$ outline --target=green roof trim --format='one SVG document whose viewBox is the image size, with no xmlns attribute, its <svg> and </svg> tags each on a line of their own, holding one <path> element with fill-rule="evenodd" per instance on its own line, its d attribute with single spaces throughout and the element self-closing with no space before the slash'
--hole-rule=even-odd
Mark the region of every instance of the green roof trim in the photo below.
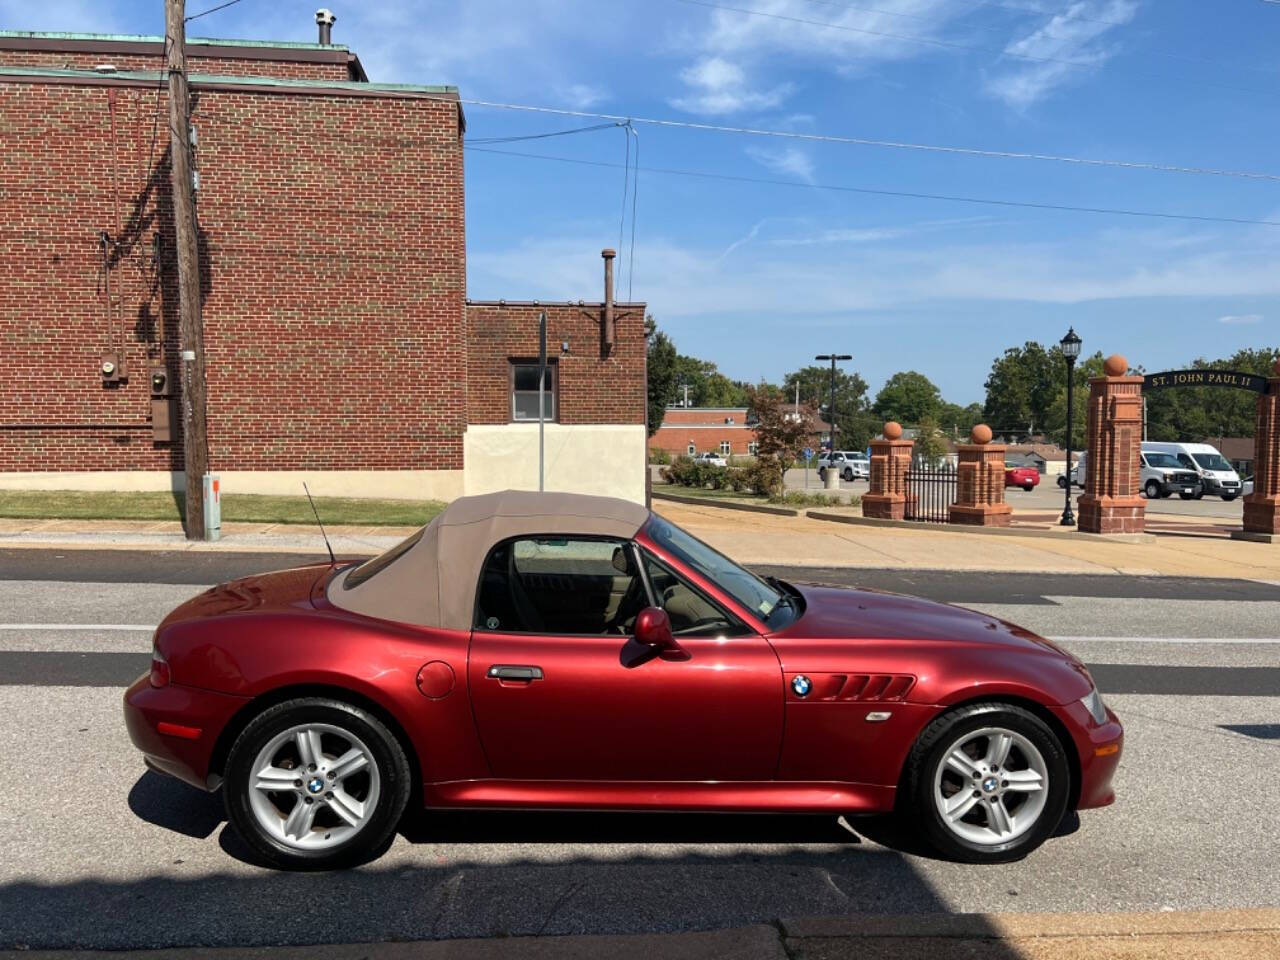
<svg viewBox="0 0 1280 960">
<path fill-rule="evenodd" d="M 45 32 L 0 30 L 0 38 L 11 39 L 63 40 L 81 42 L 126 42 L 160 44 L 164 43 L 164 38 L 157 35 L 101 34 L 66 32 Z M 325 51 L 349 52 L 349 47 L 339 44 L 322 45 L 324 44 L 285 41 L 240 40 L 232 39 L 187 37 L 187 45 L 202 45 L 273 49 L 291 49 Z"/>
<path fill-rule="evenodd" d="M 376 92 L 418 94 L 458 94 L 458 87 L 451 85 L 421 85 L 390 83 L 373 83 L 361 81 L 345 81 L 192 73 L 188 78 L 192 85 L 209 84 L 307 90 L 320 89 L 361 93 Z M 103 71 L 61 68 L 0 66 L 0 76 L 20 76 L 62 78 L 122 79 L 157 84 L 167 76 L 167 71 Z"/>
</svg>

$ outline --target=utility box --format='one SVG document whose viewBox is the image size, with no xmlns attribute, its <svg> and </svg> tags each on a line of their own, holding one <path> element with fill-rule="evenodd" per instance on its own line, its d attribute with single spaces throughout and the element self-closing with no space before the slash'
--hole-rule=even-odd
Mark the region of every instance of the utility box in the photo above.
<svg viewBox="0 0 1280 960">
<path fill-rule="evenodd" d="M 220 477 L 216 474 L 206 473 L 203 477 L 204 525 L 204 540 L 209 541 L 216 541 L 220 539 L 221 533 Z"/>
<path fill-rule="evenodd" d="M 170 376 L 166 367 L 156 365 L 150 369 L 151 419 L 154 443 L 168 443 L 174 440 L 175 399 L 172 393 Z"/>
</svg>

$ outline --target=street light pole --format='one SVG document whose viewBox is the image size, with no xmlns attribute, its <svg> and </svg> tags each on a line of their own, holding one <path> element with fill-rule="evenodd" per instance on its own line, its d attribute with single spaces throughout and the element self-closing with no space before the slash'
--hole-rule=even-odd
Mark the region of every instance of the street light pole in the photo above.
<svg viewBox="0 0 1280 960">
<path fill-rule="evenodd" d="M 1066 460 L 1066 468 L 1065 503 L 1060 525 L 1073 527 L 1076 523 L 1072 507 L 1072 494 L 1071 463 L 1073 439 L 1073 403 L 1074 367 L 1081 350 L 1081 340 L 1072 327 L 1060 342 L 1063 354 L 1066 360 L 1068 377 L 1067 386 Z"/>
<path fill-rule="evenodd" d="M 831 365 L 830 396 L 829 414 L 830 422 L 830 450 L 833 455 L 836 448 L 836 365 L 837 361 L 843 361 L 852 359 L 852 355 L 829 354 L 831 355 L 818 355 L 814 358 L 819 361 L 830 361 Z"/>
</svg>

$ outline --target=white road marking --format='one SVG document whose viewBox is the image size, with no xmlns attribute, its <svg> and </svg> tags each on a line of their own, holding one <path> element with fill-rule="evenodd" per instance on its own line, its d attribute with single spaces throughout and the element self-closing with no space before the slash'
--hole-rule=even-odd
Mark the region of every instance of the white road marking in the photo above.
<svg viewBox="0 0 1280 960">
<path fill-rule="evenodd" d="M 1231 638 L 1141 637 L 1083 636 L 1053 636 L 1046 638 L 1056 642 L 1079 643 L 1096 642 L 1150 644 L 1212 644 L 1219 645 L 1242 644 L 1254 644 L 1271 645 L 1280 644 L 1280 638 Z"/>
<path fill-rule="evenodd" d="M 132 632 L 153 632 L 157 625 L 123 624 L 26 623 L 0 623 L 0 630 L 17 631 L 109 631 Z"/>
</svg>

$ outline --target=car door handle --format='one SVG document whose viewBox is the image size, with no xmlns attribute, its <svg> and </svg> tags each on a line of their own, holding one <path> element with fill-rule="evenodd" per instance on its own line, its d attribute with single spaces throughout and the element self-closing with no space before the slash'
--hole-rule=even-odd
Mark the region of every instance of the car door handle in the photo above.
<svg viewBox="0 0 1280 960">
<path fill-rule="evenodd" d="M 488 669 L 487 676 L 492 679 L 497 679 L 501 681 L 518 681 L 531 682 L 535 680 L 542 680 L 544 677 L 542 669 L 538 666 L 526 665 L 493 665 Z"/>
</svg>

